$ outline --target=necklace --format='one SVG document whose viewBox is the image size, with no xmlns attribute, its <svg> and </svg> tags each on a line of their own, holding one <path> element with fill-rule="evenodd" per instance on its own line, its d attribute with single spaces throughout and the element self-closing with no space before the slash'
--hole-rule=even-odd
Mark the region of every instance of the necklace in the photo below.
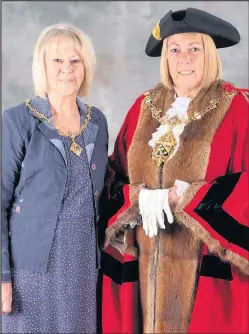
<svg viewBox="0 0 249 334">
<path fill-rule="evenodd" d="M 161 136 L 156 143 L 153 149 L 152 155 L 152 159 L 156 161 L 157 166 L 159 167 L 163 166 L 166 161 L 170 158 L 174 152 L 177 145 L 177 141 L 174 135 L 173 130 L 177 125 L 186 125 L 193 122 L 193 121 L 201 119 L 206 113 L 220 105 L 221 101 L 221 98 L 214 101 L 210 101 L 209 105 L 201 111 L 192 116 L 186 120 L 180 120 L 176 115 L 170 118 L 166 117 L 161 118 L 162 110 L 157 110 L 153 104 L 152 99 L 149 95 L 145 99 L 145 103 L 149 108 L 151 112 L 153 118 L 155 118 L 160 124 L 164 125 L 168 125 L 168 129 L 167 133 Z"/>
<path fill-rule="evenodd" d="M 46 121 L 56 129 L 61 136 L 68 137 L 72 140 L 72 142 L 70 146 L 70 151 L 75 154 L 75 155 L 80 156 L 84 149 L 80 145 L 75 142 L 75 137 L 81 135 L 86 128 L 91 118 L 91 109 L 90 105 L 87 105 L 87 113 L 86 118 L 79 131 L 74 133 L 68 132 L 68 134 L 65 134 L 60 131 L 57 125 L 43 114 L 38 111 L 31 106 L 31 100 L 28 99 L 24 102 L 26 102 L 26 106 L 40 119 L 46 120 Z"/>
</svg>

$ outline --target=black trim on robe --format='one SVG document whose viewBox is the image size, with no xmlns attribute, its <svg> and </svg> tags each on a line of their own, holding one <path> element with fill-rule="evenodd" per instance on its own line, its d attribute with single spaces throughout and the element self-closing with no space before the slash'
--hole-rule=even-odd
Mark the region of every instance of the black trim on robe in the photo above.
<svg viewBox="0 0 249 334">
<path fill-rule="evenodd" d="M 241 224 L 237 221 L 225 211 L 223 210 L 222 205 L 227 199 L 230 195 L 240 179 L 241 173 L 235 173 L 233 174 L 228 174 L 224 176 L 217 178 L 205 196 L 202 200 L 194 210 L 197 214 L 207 222 L 213 230 L 214 230 L 225 239 L 229 242 L 234 244 L 248 251 L 249 251 L 249 229 L 246 225 Z"/>
<path fill-rule="evenodd" d="M 120 284 L 128 282 L 133 282 L 138 281 L 138 261 L 136 260 L 130 261 L 123 263 L 120 262 L 107 253 L 103 252 L 102 251 L 101 262 L 101 267 L 104 275 L 105 275 L 112 279 L 116 284 Z"/>
<path fill-rule="evenodd" d="M 227 280 L 231 281 L 233 278 L 230 263 L 221 261 L 217 256 L 211 255 L 204 255 L 202 261 L 200 272 L 200 276 L 203 276 L 215 278 Z"/>
</svg>

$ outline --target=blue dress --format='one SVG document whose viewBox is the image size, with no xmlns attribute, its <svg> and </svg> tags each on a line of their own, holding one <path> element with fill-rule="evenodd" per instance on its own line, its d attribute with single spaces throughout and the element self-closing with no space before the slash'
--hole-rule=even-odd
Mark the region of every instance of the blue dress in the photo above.
<svg viewBox="0 0 249 334">
<path fill-rule="evenodd" d="M 12 273 L 13 297 L 12 312 L 2 317 L 2 333 L 96 333 L 96 315 L 97 311 L 96 300 L 97 271 L 96 266 L 96 242 L 92 185 L 90 177 L 87 155 L 85 149 L 79 158 L 70 151 L 71 140 L 67 137 L 60 137 L 64 144 L 67 157 L 67 181 L 55 232 L 46 273 L 39 273 L 13 269 Z M 76 137 L 76 142 L 84 147 L 83 135 Z"/>
</svg>

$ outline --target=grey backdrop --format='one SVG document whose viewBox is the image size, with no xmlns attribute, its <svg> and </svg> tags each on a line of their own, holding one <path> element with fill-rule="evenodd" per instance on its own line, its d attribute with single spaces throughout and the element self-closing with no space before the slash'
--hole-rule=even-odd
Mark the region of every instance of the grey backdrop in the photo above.
<svg viewBox="0 0 249 334">
<path fill-rule="evenodd" d="M 85 101 L 101 109 L 107 117 L 109 125 L 110 139 L 110 151 L 112 151 L 113 143 L 127 111 L 136 98 L 144 91 L 155 85 L 159 80 L 159 58 L 150 58 L 145 55 L 144 48 L 153 26 L 167 11 L 194 7 L 205 10 L 224 19 L 229 21 L 236 26 L 241 35 L 241 42 L 236 46 L 219 51 L 221 56 L 223 67 L 223 78 L 232 82 L 241 87 L 248 87 L 248 1 L 232 1 L 228 2 L 218 1 L 119 1 L 104 2 L 86 1 L 62 2 L 44 1 L 38 2 L 26 1 L 10 2 L 2 2 L 2 70 L 2 95 L 3 99 L 2 106 L 3 110 L 10 106 L 20 103 L 34 95 L 33 90 L 31 73 L 32 55 L 35 43 L 42 29 L 49 25 L 60 22 L 67 22 L 76 25 L 92 38 L 97 58 L 98 66 L 91 93 Z"/>
</svg>

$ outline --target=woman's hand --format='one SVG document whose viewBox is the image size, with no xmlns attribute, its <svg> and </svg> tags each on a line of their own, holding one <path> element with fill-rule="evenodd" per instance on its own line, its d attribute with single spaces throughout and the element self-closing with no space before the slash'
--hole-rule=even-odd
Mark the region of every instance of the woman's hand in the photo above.
<svg viewBox="0 0 249 334">
<path fill-rule="evenodd" d="M 163 189 L 149 190 L 144 187 L 140 188 L 139 197 L 139 207 L 140 213 L 142 217 L 143 227 L 146 235 L 150 237 L 156 236 L 159 228 L 165 229 L 165 222 L 164 213 L 166 214 L 168 223 L 171 224 L 174 222 L 174 218 L 173 214 L 182 196 L 185 191 L 189 186 L 189 184 L 185 182 L 180 180 L 176 180 L 175 185 L 171 188 L 167 189 Z"/>
<path fill-rule="evenodd" d="M 12 284 L 8 282 L 7 283 L 3 282 L 5 283 L 2 283 L 1 292 L 2 299 L 1 314 L 7 314 L 11 312 L 12 306 Z"/>
<path fill-rule="evenodd" d="M 142 217 L 143 226 L 146 236 L 153 237 L 157 235 L 159 228 L 165 229 L 165 223 L 164 212 L 167 217 L 168 223 L 173 223 L 173 216 L 168 203 L 168 189 L 155 189 L 157 190 L 142 189 L 139 194 L 139 207 L 140 213 Z"/>
<path fill-rule="evenodd" d="M 175 184 L 173 187 L 169 189 L 168 198 L 168 202 L 171 210 L 174 214 L 177 204 L 178 206 L 181 197 L 177 194 L 177 187 Z"/>
</svg>

